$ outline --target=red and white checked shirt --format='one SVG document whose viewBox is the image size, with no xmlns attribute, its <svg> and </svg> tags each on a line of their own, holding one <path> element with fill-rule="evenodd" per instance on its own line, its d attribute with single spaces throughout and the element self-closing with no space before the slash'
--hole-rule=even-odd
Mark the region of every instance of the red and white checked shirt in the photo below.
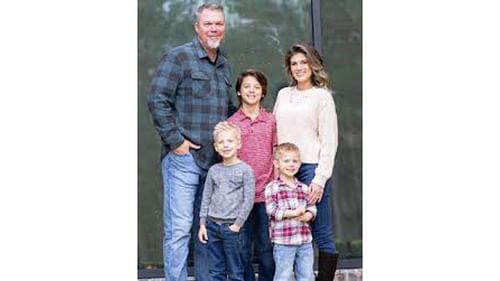
<svg viewBox="0 0 500 281">
<path fill-rule="evenodd" d="M 277 179 L 268 184 L 265 189 L 266 211 L 269 217 L 270 225 L 270 234 L 272 243 L 287 245 L 301 245 L 312 241 L 312 235 L 309 223 L 300 222 L 294 218 L 283 218 L 284 214 L 286 210 L 293 210 L 301 206 L 305 207 L 307 211 L 313 215 L 313 219 L 316 217 L 317 211 L 316 205 L 307 203 L 310 192 L 310 187 L 296 180 L 294 186 L 290 186 L 281 180 Z"/>
<path fill-rule="evenodd" d="M 241 148 L 238 152 L 238 157 L 252 168 L 255 176 L 255 203 L 261 202 L 265 202 L 264 191 L 265 185 L 274 179 L 274 172 L 272 155 L 274 146 L 277 142 L 276 131 L 276 122 L 274 116 L 270 113 L 266 112 L 262 107 L 259 114 L 253 121 L 240 109 L 229 118 L 228 122 L 237 125 L 241 131 Z"/>
</svg>

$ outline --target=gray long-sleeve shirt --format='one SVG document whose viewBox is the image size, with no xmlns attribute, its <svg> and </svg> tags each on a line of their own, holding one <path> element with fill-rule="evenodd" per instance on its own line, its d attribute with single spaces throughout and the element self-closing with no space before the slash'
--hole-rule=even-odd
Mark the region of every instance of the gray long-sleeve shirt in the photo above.
<svg viewBox="0 0 500 281">
<path fill-rule="evenodd" d="M 200 224 L 205 225 L 207 216 L 222 221 L 235 221 L 232 223 L 242 226 L 246 220 L 253 206 L 255 194 L 255 178 L 251 167 L 242 161 L 241 162 L 227 166 L 221 163 L 213 165 L 208 171 L 205 183 L 200 210 Z"/>
</svg>

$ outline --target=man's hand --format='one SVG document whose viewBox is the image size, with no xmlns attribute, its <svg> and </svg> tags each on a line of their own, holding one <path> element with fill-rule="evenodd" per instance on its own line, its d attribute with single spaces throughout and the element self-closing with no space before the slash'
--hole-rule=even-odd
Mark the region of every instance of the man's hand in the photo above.
<svg viewBox="0 0 500 281">
<path fill-rule="evenodd" d="M 311 183 L 309 187 L 311 188 L 311 193 L 309 194 L 309 198 L 308 203 L 311 204 L 315 204 L 320 202 L 322 198 L 324 190 L 324 188 L 314 183 Z"/>
<path fill-rule="evenodd" d="M 234 232 L 239 232 L 241 228 L 241 226 L 236 224 L 233 224 L 229 226 L 229 229 Z"/>
<path fill-rule="evenodd" d="M 190 152 L 190 148 L 197 149 L 201 148 L 201 146 L 197 145 L 196 145 L 185 139 L 183 143 L 180 146 L 173 150 L 174 153 L 178 155 L 184 155 L 189 153 Z"/>
<path fill-rule="evenodd" d="M 199 239 L 201 243 L 206 244 L 208 240 L 208 236 L 207 231 L 205 225 L 200 225 L 198 236 Z"/>
</svg>

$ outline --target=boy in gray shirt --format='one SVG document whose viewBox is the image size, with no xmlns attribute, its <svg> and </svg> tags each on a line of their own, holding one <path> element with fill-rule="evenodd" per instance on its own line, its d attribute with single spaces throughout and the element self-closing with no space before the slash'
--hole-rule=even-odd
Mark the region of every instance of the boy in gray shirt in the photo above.
<svg viewBox="0 0 500 281">
<path fill-rule="evenodd" d="M 214 165 L 208 170 L 204 188 L 200 211 L 200 227 L 198 235 L 200 241 L 208 246 L 209 281 L 226 280 L 226 273 L 229 280 L 244 281 L 242 254 L 244 246 L 248 246 L 244 232 L 244 224 L 253 206 L 255 194 L 255 180 L 253 172 L 250 166 L 240 160 L 237 156 L 237 151 L 241 146 L 241 133 L 238 127 L 227 122 L 220 122 L 215 126 L 213 134 L 215 149 L 222 158 L 222 162 Z"/>
</svg>

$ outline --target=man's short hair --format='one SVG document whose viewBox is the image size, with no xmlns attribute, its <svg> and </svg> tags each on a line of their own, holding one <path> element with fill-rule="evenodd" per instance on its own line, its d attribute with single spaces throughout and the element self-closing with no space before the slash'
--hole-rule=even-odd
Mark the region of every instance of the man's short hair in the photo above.
<svg viewBox="0 0 500 281">
<path fill-rule="evenodd" d="M 217 138 L 220 133 L 223 132 L 234 131 L 236 138 L 236 139 L 240 141 L 241 139 L 241 131 L 239 127 L 230 123 L 226 121 L 222 121 L 215 125 L 213 132 L 213 138 L 215 142 Z"/>
<path fill-rule="evenodd" d="M 273 158 L 276 160 L 277 160 L 281 157 L 284 152 L 295 152 L 299 154 L 299 158 L 300 156 L 300 151 L 297 145 L 296 145 L 292 143 L 286 142 L 275 146 L 273 154 Z"/>
<path fill-rule="evenodd" d="M 195 23 L 198 22 L 200 14 L 206 9 L 211 10 L 218 10 L 222 12 L 224 15 L 224 9 L 223 5 L 218 2 L 213 2 L 207 1 L 209 2 L 205 2 L 198 7 L 195 11 L 194 16 L 194 21 Z"/>
</svg>

